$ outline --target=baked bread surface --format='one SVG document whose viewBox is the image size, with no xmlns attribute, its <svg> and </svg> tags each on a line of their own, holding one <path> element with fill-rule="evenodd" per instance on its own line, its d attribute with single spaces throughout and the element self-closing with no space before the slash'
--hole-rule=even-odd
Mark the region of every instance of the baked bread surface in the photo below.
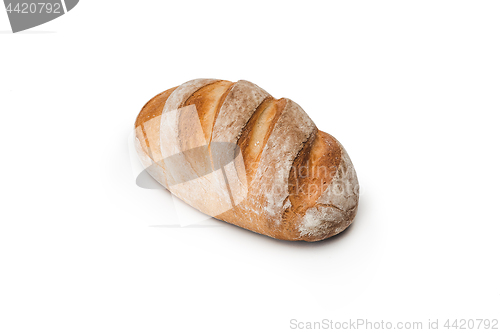
<svg viewBox="0 0 500 333">
<path fill-rule="evenodd" d="M 155 96 L 143 107 L 136 120 L 135 127 L 135 145 L 143 165 L 156 180 L 180 199 L 206 214 L 252 231 L 278 239 L 289 240 L 320 241 L 344 231 L 352 222 L 356 214 L 359 198 L 359 186 L 353 165 L 343 146 L 332 136 L 319 130 L 300 106 L 288 98 L 276 99 L 255 84 L 242 80 L 235 82 L 211 79 L 196 79 L 165 91 Z"/>
</svg>

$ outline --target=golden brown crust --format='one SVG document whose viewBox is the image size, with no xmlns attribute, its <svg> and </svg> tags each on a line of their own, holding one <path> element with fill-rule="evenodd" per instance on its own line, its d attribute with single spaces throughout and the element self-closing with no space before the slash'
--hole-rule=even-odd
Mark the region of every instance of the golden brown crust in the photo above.
<svg viewBox="0 0 500 333">
<path fill-rule="evenodd" d="M 180 89 L 169 106 L 196 107 L 195 112 L 181 112 L 177 118 L 177 143 L 185 161 L 200 178 L 174 193 L 191 205 L 220 219 L 250 230 L 280 239 L 315 241 L 327 238 L 343 230 L 352 222 L 357 208 L 358 194 L 349 192 L 337 194 L 334 190 L 338 182 L 345 182 L 350 187 L 357 187 L 357 180 L 351 161 L 337 140 L 330 135 L 318 130 L 299 105 L 287 99 L 275 99 L 256 86 L 246 81 L 203 80 L 199 79 L 166 91 L 154 97 L 144 106 L 136 120 L 136 127 L 142 128 L 137 135 L 144 153 L 156 160 L 167 157 L 160 147 L 161 123 L 175 118 L 169 117 L 162 120 L 163 107 L 176 89 Z M 238 164 L 235 159 L 232 174 L 208 179 L 202 178 L 213 166 L 213 157 L 209 148 L 213 138 L 226 137 L 238 145 L 241 151 L 242 162 Z M 235 200 L 234 182 L 247 184 L 247 190 L 241 200 Z M 231 197 L 230 203 L 220 188 L 221 178 Z M 166 173 L 175 172 L 160 164 Z M 207 149 L 197 149 L 205 141 Z M 233 120 L 217 119 L 222 116 Z"/>
<path fill-rule="evenodd" d="M 289 185 L 291 208 L 296 214 L 302 215 L 308 209 L 314 205 L 326 188 L 331 182 L 340 162 L 341 152 L 340 148 L 334 139 L 326 133 L 318 130 L 312 138 L 308 142 L 295 161 L 293 167 L 290 171 L 289 181 Z"/>
<path fill-rule="evenodd" d="M 233 82 L 221 80 L 205 86 L 195 92 L 185 101 L 184 106 L 194 105 L 197 111 L 199 120 L 205 136 L 206 141 L 209 142 L 212 134 L 212 130 L 214 122 L 226 95 L 232 86 Z"/>
<path fill-rule="evenodd" d="M 146 129 L 144 127 L 147 122 L 152 121 L 156 118 L 159 123 L 159 118 L 162 113 L 164 104 L 171 94 L 177 87 L 173 87 L 157 95 L 147 102 L 143 107 L 137 117 L 135 124 L 135 129 L 140 128 L 144 139 L 140 141 L 146 151 L 150 149 L 152 143 L 149 142 L 153 133 L 146 133 Z M 157 142 L 155 146 L 159 147 Z M 159 152 L 159 148 L 157 149 Z"/>
</svg>

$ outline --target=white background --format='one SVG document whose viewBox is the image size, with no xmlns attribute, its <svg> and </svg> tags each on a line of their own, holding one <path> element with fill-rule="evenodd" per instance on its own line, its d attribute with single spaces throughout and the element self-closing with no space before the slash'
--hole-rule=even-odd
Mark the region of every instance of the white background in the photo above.
<svg viewBox="0 0 500 333">
<path fill-rule="evenodd" d="M 375 321 L 423 321 L 439 319 L 441 328 L 446 319 L 500 319 L 499 169 L 500 55 L 500 3 L 496 1 L 368 1 L 279 2 L 99 1 L 83 0 L 65 16 L 22 33 L 11 34 L 6 12 L 0 9 L 0 105 L 1 117 L 0 332 L 291 332 L 290 320 L 306 321 L 364 319 Z M 215 220 L 212 227 L 164 227 L 175 220 L 166 191 L 141 189 L 135 182 L 127 141 L 140 108 L 155 94 L 194 78 L 204 77 L 253 81 L 276 97 L 289 97 L 301 105 L 321 129 L 340 139 L 352 158 L 362 188 L 358 215 L 349 230 L 327 241 L 312 244 L 278 241 Z"/>
</svg>

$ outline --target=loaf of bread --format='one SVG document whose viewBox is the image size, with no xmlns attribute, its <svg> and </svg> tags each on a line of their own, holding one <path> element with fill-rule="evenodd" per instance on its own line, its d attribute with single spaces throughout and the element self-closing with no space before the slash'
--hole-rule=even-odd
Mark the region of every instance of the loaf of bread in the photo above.
<svg viewBox="0 0 500 333">
<path fill-rule="evenodd" d="M 319 130 L 299 105 L 287 98 L 276 99 L 255 84 L 242 80 L 235 82 L 211 79 L 196 79 L 165 91 L 152 98 L 141 110 L 135 122 L 135 145 L 143 165 L 154 178 L 174 195 L 200 211 L 221 220 L 270 237 L 287 240 L 319 241 L 340 233 L 350 225 L 356 214 L 359 197 L 359 186 L 353 165 L 343 146 L 332 136 Z"/>
</svg>

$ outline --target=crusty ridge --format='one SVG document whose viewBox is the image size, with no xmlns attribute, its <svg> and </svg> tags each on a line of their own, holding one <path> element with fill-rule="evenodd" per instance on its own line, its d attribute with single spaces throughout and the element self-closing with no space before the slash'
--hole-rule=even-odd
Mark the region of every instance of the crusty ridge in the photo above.
<svg viewBox="0 0 500 333">
<path fill-rule="evenodd" d="M 242 130 L 241 135 L 237 143 L 241 150 L 244 157 L 245 167 L 248 181 L 251 182 L 259 164 L 263 151 L 274 128 L 286 104 L 285 99 L 277 100 L 270 96 L 268 96 L 254 111 L 248 122 Z"/>
</svg>

